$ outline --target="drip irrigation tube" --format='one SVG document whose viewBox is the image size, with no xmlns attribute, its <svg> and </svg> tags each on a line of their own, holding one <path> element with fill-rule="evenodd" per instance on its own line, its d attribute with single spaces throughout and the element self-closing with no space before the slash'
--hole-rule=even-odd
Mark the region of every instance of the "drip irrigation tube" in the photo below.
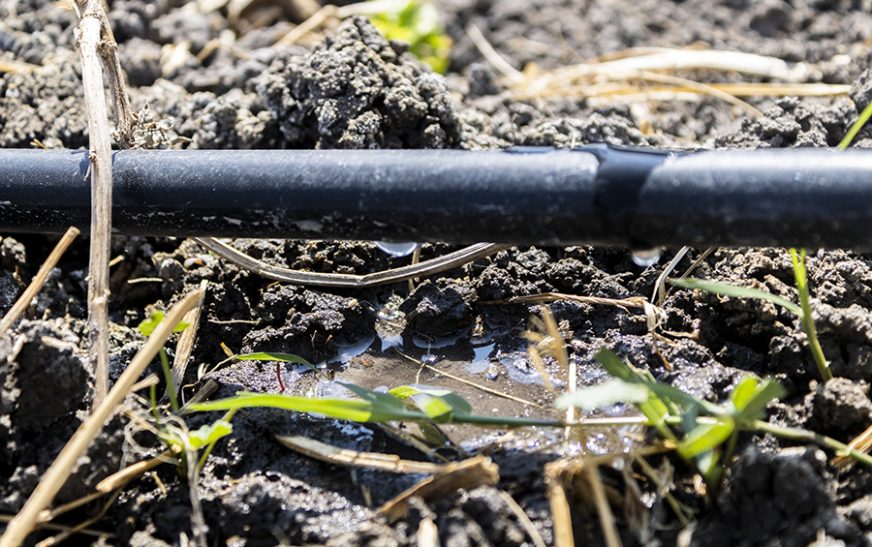
<svg viewBox="0 0 872 547">
<path fill-rule="evenodd" d="M 571 150 L 528 148 L 501 151 L 411 150 L 337 151 L 262 150 L 198 151 L 119 151 L 114 154 L 113 226 L 122 234 L 236 237 L 370 239 L 464 243 L 480 242 L 551 245 L 596 244 L 648 248 L 664 245 L 728 245 L 834 247 L 872 249 L 872 152 L 816 149 L 713 151 L 685 153 L 617 148 L 597 145 Z M 73 225 L 87 231 L 90 213 L 87 151 L 0 150 L 0 232 L 60 232 Z"/>
</svg>

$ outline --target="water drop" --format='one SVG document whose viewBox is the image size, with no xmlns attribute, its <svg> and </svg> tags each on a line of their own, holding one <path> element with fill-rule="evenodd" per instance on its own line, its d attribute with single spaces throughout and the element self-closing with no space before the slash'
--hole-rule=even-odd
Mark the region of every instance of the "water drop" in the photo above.
<svg viewBox="0 0 872 547">
<path fill-rule="evenodd" d="M 633 250 L 631 254 L 632 261 L 638 266 L 643 267 L 649 267 L 658 263 L 661 255 L 661 249 L 657 246 L 656 248 L 636 250 Z"/>
<path fill-rule="evenodd" d="M 422 363 L 429 366 L 434 366 L 438 360 L 437 356 L 431 353 L 426 353 L 428 354 L 423 355 L 421 359 Z"/>
<path fill-rule="evenodd" d="M 376 241 L 375 244 L 380 250 L 393 257 L 404 257 L 410 255 L 420 247 L 420 243 L 412 242 L 408 242 Z"/>
</svg>

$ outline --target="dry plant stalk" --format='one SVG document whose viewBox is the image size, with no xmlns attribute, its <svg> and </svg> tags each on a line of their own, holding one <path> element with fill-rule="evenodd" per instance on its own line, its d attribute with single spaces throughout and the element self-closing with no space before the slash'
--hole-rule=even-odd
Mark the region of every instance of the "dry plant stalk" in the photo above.
<svg viewBox="0 0 872 547">
<path fill-rule="evenodd" d="M 503 244 L 483 243 L 468 246 L 457 251 L 418 263 L 364 275 L 332 273 L 321 273 L 290 269 L 265 263 L 246 254 L 215 238 L 202 237 L 193 239 L 214 253 L 244 269 L 251 271 L 263 277 L 277 281 L 307 286 L 359 289 L 399 282 L 443 272 L 492 255 L 511 247 Z"/>
<path fill-rule="evenodd" d="M 202 297 L 202 290 L 195 290 L 187 295 L 170 309 L 165 318 L 157 327 L 103 400 L 73 435 L 41 479 L 38 485 L 16 517 L 12 520 L 0 540 L 0 547 L 12 547 L 20 545 L 35 526 L 41 513 L 51 502 L 75 468 L 78 459 L 87 449 L 93 440 L 112 416 L 138 378 L 155 357 L 184 315 L 196 305 Z"/>
<path fill-rule="evenodd" d="M 4 335 L 17 321 L 29 306 L 34 297 L 38 294 L 51 271 L 80 232 L 77 228 L 71 227 L 64 234 L 31 281 L 15 303 L 0 321 L 0 336 Z"/>
<path fill-rule="evenodd" d="M 111 144 L 112 138 L 104 88 L 103 67 L 107 71 L 115 102 L 119 134 L 126 143 L 132 134 L 133 120 L 126 92 L 115 40 L 101 0 L 76 0 L 76 7 L 80 18 L 76 33 L 81 55 L 84 98 L 88 119 L 91 183 L 91 207 L 88 302 L 90 337 L 90 359 L 95 372 L 95 387 L 94 408 L 104 399 L 108 388 L 109 330 L 108 312 L 109 286 L 109 268 L 111 236 L 112 176 Z"/>
<path fill-rule="evenodd" d="M 336 465 L 346 465 L 374 469 L 396 473 L 407 473 L 438 474 L 452 471 L 455 464 L 438 464 L 402 459 L 396 455 L 390 454 L 363 452 L 340 448 L 304 436 L 276 436 L 276 440 L 284 446 L 290 449 L 313 459 Z"/>
<path fill-rule="evenodd" d="M 172 385 L 167 385 L 165 397 L 168 397 L 170 388 L 175 389 L 177 395 L 181 389 L 181 383 L 184 377 L 196 340 L 202 308 L 208 282 L 203 280 L 199 287 L 202 292 L 203 296 L 194 309 L 193 309 L 186 314 L 182 321 L 190 326 L 181 333 L 176 349 L 176 352 L 171 371 L 171 375 Z"/>
<path fill-rule="evenodd" d="M 486 456 L 477 456 L 460 462 L 446 465 L 446 470 L 442 473 L 423 480 L 411 487 L 383 505 L 379 509 L 379 513 L 383 515 L 390 521 L 394 521 L 402 517 L 407 512 L 409 498 L 420 497 L 426 501 L 440 497 L 460 489 L 471 489 L 485 485 L 495 485 L 499 480 L 499 467 Z"/>
<path fill-rule="evenodd" d="M 872 424 L 869 427 L 851 441 L 848 445 L 852 449 L 868 453 L 872 447 Z M 850 456 L 844 456 L 840 455 L 833 459 L 833 464 L 840 468 L 844 468 L 854 461 Z"/>
<path fill-rule="evenodd" d="M 547 494 L 552 515 L 554 543 L 556 547 L 574 547 L 574 536 L 568 499 L 563 484 L 562 476 L 568 464 L 567 460 L 559 460 L 545 464 L 544 475 Z"/>
</svg>

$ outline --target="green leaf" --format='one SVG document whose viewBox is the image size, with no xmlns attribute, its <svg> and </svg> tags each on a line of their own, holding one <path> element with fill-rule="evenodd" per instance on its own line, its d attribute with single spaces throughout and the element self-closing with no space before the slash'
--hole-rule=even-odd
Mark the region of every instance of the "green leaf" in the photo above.
<svg viewBox="0 0 872 547">
<path fill-rule="evenodd" d="M 730 395 L 730 398 L 734 408 L 739 411 L 745 408 L 748 403 L 753 397 L 759 384 L 759 380 L 753 376 L 745 376 L 740 381 L 733 389 Z"/>
<path fill-rule="evenodd" d="M 260 393 L 242 392 L 233 397 L 209 402 L 189 404 L 189 410 L 194 411 L 210 411 L 240 409 L 262 407 L 269 407 L 321 415 L 332 418 L 349 420 L 359 422 L 373 422 L 372 403 L 357 399 L 322 399 Z"/>
<path fill-rule="evenodd" d="M 763 417 L 766 406 L 772 401 L 782 397 L 787 393 L 782 385 L 777 382 L 770 380 L 765 380 L 753 393 L 750 397 L 746 397 L 744 401 L 740 401 L 741 407 L 737 404 L 735 398 L 733 398 L 733 404 L 738 412 L 735 416 L 736 421 L 742 424 L 747 424 Z"/>
<path fill-rule="evenodd" d="M 718 414 L 723 412 L 716 405 L 700 399 L 671 386 L 657 382 L 650 373 L 642 373 L 623 361 L 609 349 L 603 348 L 596 354 L 596 358 L 611 375 L 626 382 L 642 385 L 649 389 L 666 408 L 666 415 L 678 416 L 679 410 L 676 405 L 687 407 L 692 406 L 700 407 L 710 413 Z"/>
<path fill-rule="evenodd" d="M 677 448 L 678 453 L 686 459 L 691 459 L 711 450 L 720 445 L 727 440 L 734 431 L 735 425 L 731 417 L 723 417 L 712 423 L 700 424 L 689 433 L 681 442 Z"/>
<path fill-rule="evenodd" d="M 282 362 L 300 364 L 314 369 L 315 367 L 305 359 L 299 356 L 293 354 L 276 352 L 256 352 L 254 353 L 240 354 L 233 356 L 234 359 L 244 361 Z"/>
<path fill-rule="evenodd" d="M 189 434 L 189 441 L 193 449 L 197 450 L 214 442 L 232 433 L 232 424 L 224 420 L 217 420 L 211 424 L 205 425 L 194 431 Z"/>
<path fill-rule="evenodd" d="M 370 19 L 376 27 L 387 39 L 402 41 L 408 43 L 410 52 L 422 61 L 428 64 L 435 72 L 443 73 L 448 69 L 450 49 L 452 42 L 446 33 L 442 25 L 437 8 L 432 2 L 425 0 L 410 0 L 406 2 L 397 4 L 398 8 L 371 15 Z"/>
<path fill-rule="evenodd" d="M 155 311 L 150 316 L 150 317 L 144 320 L 138 325 L 138 329 L 141 334 L 146 337 L 150 336 L 165 317 L 165 312 L 161 311 Z M 186 329 L 190 325 L 185 322 L 179 322 L 172 331 L 177 333 Z"/>
<path fill-rule="evenodd" d="M 468 401 L 456 393 L 449 390 L 419 387 L 406 385 L 395 388 L 389 391 L 390 394 L 403 399 L 412 399 L 415 404 L 433 418 L 440 416 L 444 419 L 453 417 L 461 419 L 472 414 L 472 408 Z"/>
<path fill-rule="evenodd" d="M 784 308 L 790 312 L 798 316 L 802 317 L 802 311 L 800 306 L 786 299 L 766 291 L 752 288 L 739 286 L 700 279 L 689 278 L 685 279 L 670 279 L 668 283 L 681 288 L 700 290 L 729 297 L 746 298 L 768 301 Z"/>
<path fill-rule="evenodd" d="M 261 407 L 268 407 L 308 413 L 339 419 L 361 422 L 418 421 L 432 422 L 436 421 L 423 410 L 408 409 L 404 400 L 387 393 L 374 392 L 353 384 L 341 384 L 361 398 L 359 399 L 332 399 L 310 398 L 271 394 L 240 392 L 236 396 L 220 400 L 189 405 L 190 411 L 217 411 Z M 563 422 L 553 420 L 520 418 L 505 416 L 487 416 L 467 413 L 468 403 L 458 395 L 451 392 L 439 396 L 440 400 L 451 407 L 452 411 L 449 415 L 440 414 L 438 421 L 509 427 L 536 426 L 563 427 Z M 435 412 L 439 409 L 434 406 L 429 411 Z"/>
<path fill-rule="evenodd" d="M 607 348 L 602 348 L 597 353 L 595 357 L 603 366 L 610 375 L 625 382 L 641 385 L 647 388 L 649 384 L 654 383 L 653 377 L 644 375 L 634 369 L 624 362 L 613 352 Z M 676 409 L 669 406 L 653 392 L 650 392 L 648 399 L 637 404 L 638 408 L 663 437 L 675 441 L 675 435 L 665 422 L 670 415 L 677 415 Z"/>
<path fill-rule="evenodd" d="M 647 402 L 650 396 L 650 391 L 645 386 L 627 382 L 616 377 L 600 384 L 579 389 L 572 393 L 565 394 L 558 398 L 555 404 L 558 409 L 564 410 L 571 406 L 586 410 L 593 410 L 609 406 L 618 403 L 630 403 L 637 404 Z"/>
</svg>

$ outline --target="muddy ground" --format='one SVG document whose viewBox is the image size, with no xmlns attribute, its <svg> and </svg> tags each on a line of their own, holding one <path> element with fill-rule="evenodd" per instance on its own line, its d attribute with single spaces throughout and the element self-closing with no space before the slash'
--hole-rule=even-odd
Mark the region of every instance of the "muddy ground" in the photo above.
<svg viewBox="0 0 872 547">
<path fill-rule="evenodd" d="M 224 7 L 170 0 L 109 1 L 111 19 L 136 108 L 141 114 L 137 146 L 186 148 L 502 148 L 514 145 L 573 146 L 591 142 L 676 147 L 834 146 L 870 98 L 872 4 L 865 0 L 610 0 L 444 0 L 439 4 L 454 43 L 448 75 L 434 75 L 395 43 L 389 43 L 364 19 L 351 19 L 295 46 L 273 47 L 300 15 L 261 1 L 237 18 Z M 205 279 L 208 289 L 199 335 L 183 392 L 189 397 L 211 379 L 219 387 L 213 398 L 243 390 L 279 392 L 273 363 L 226 363 L 222 343 L 235 352 L 289 352 L 326 366 L 317 373 L 289 365 L 282 367 L 286 394 L 345 395 L 335 379 L 373 388 L 413 383 L 449 387 L 467 397 L 478 412 L 547 417 L 554 397 L 527 358 L 524 334 L 539 306 L 493 302 L 548 291 L 611 298 L 650 296 L 671 249 L 652 268 L 636 266 L 627 250 L 592 248 L 516 248 L 421 282 L 373 289 L 325 291 L 273 283 L 221 261 L 189 239 L 117 238 L 112 276 L 112 374 L 114 379 L 144 342 L 135 327 L 153 309 L 164 309 Z M 520 504 L 547 545 L 555 542 L 542 467 L 560 457 L 633 451 L 654 440 L 637 429 L 577 434 L 567 446 L 556 431 L 446 428 L 452 443 L 439 451 L 447 459 L 486 453 L 500 466 L 500 484 L 414 504 L 403 519 L 388 523 L 375 509 L 422 478 L 323 464 L 291 452 L 274 441 L 275 434 L 301 434 L 347 448 L 426 459 L 428 455 L 383 429 L 273 410 L 248 410 L 235 416 L 233 435 L 218 444 L 196 484 L 210 545 L 403 545 L 415 543 L 421 521 L 435 521 L 443 545 L 527 545 L 533 541 L 499 492 L 507 492 Z M 566 337 L 583 386 L 607 377 L 591 355 L 603 345 L 670 384 L 713 401 L 723 400 L 742 375 L 774 376 L 789 394 L 770 408 L 770 419 L 849 441 L 872 421 L 872 257 L 832 249 L 809 254 L 810 277 L 821 344 L 837 378 L 821 385 L 797 319 L 771 304 L 672 290 L 662 304 L 670 334 L 655 346 L 642 314 L 618 308 L 562 301 L 550 305 Z M 651 456 L 649 463 L 671 479 L 671 492 L 692 522 L 683 525 L 659 488 L 623 455 L 603 470 L 623 544 L 768 545 L 864 545 L 872 543 L 872 470 L 858 466 L 840 470 L 817 448 L 751 435 L 743 437 L 719 494 L 707 497 L 689 467 L 674 456 Z M 750 98 L 766 115 L 756 119 L 716 98 L 596 106 L 580 99 L 514 100 L 463 30 L 473 22 L 513 67 L 553 68 L 632 47 L 699 45 L 766 54 L 811 65 L 811 82 L 855 83 L 851 98 Z M 25 319 L 0 344 L 0 514 L 15 514 L 86 412 L 94 379 L 84 352 L 87 243 L 81 240 L 62 260 Z M 71 11 L 51 0 L 0 0 L 0 58 L 41 65 L 34 72 L 0 74 L 0 147 L 85 147 L 87 140 Z M 176 545 L 193 539 L 191 490 L 173 466 L 166 465 L 125 487 L 92 528 L 109 536 L 75 535 L 75 543 Z M 237 241 L 237 247 L 271 263 L 323 272 L 365 273 L 407 263 L 409 258 L 392 258 L 368 242 Z M 91 492 L 97 480 L 154 452 L 159 445 L 125 415 L 112 422 L 55 501 L 66 502 Z M 720 249 L 704 260 L 693 275 L 760 288 L 794 299 L 791 259 L 783 249 Z M 6 312 L 56 240 L 50 237 L 10 234 L 0 243 L 0 313 Z M 571 498 L 577 545 L 604 543 L 596 513 L 583 497 Z M 397 350 L 452 374 L 545 406 L 543 411 L 497 397 L 419 367 Z M 76 525 L 103 507 L 93 503 L 61 520 Z M 560 389 L 567 373 L 551 361 L 548 370 Z M 424 245 L 424 258 L 446 251 L 445 245 Z M 195 429 L 212 418 L 195 414 L 185 419 Z M 857 146 L 872 145 L 872 132 L 859 135 Z M 692 250 L 682 269 L 701 254 Z M 131 399 L 131 414 L 145 407 Z"/>
</svg>

